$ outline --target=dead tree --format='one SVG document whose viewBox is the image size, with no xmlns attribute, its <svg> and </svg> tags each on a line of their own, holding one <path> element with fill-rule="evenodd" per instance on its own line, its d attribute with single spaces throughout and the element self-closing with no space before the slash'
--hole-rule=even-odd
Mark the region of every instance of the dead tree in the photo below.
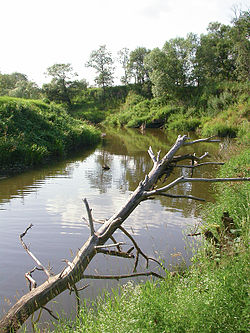
<svg viewBox="0 0 250 333">
<path fill-rule="evenodd" d="M 59 273 L 53 276 L 40 262 L 32 253 L 23 241 L 23 237 L 32 226 L 31 224 L 20 237 L 21 242 L 25 250 L 35 261 L 37 266 L 25 275 L 30 284 L 30 291 L 18 300 L 0 321 L 0 332 L 4 333 L 9 332 L 16 332 L 27 319 L 38 309 L 44 309 L 53 315 L 51 311 L 44 307 L 48 302 L 67 289 L 74 292 L 79 306 L 79 291 L 76 286 L 76 283 L 85 278 L 108 279 L 118 279 L 136 276 L 147 275 L 151 275 L 159 278 L 163 277 L 152 271 L 148 271 L 140 273 L 135 273 L 138 261 L 140 255 L 144 257 L 147 264 L 151 260 L 161 265 L 155 258 L 151 258 L 144 254 L 132 236 L 126 231 L 122 225 L 126 219 L 141 202 L 152 198 L 158 195 L 170 197 L 177 197 L 166 192 L 181 183 L 188 182 L 200 182 L 249 181 L 250 178 L 219 178 L 213 179 L 180 177 L 169 183 L 160 187 L 156 186 L 158 180 L 164 177 L 164 183 L 175 168 L 176 167 L 190 167 L 190 165 L 181 165 L 177 163 L 187 160 L 192 162 L 192 169 L 199 167 L 205 164 L 199 162 L 209 155 L 206 151 L 200 158 L 194 154 L 180 155 L 176 155 L 179 149 L 184 146 L 191 145 L 203 142 L 219 142 L 219 140 L 208 138 L 191 141 L 186 135 L 178 137 L 175 143 L 164 157 L 160 159 L 160 152 L 155 156 L 150 146 L 148 152 L 153 162 L 153 166 L 150 172 L 140 183 L 126 203 L 120 210 L 107 220 L 103 222 L 99 229 L 95 230 L 94 221 L 91 210 L 86 199 L 84 201 L 88 215 L 88 220 L 90 228 L 90 236 L 71 262 L 65 258 L 66 267 Z M 113 276 L 102 276 L 84 275 L 84 272 L 92 259 L 98 253 L 103 253 L 107 255 L 113 255 L 122 257 L 135 259 L 134 272 L 130 274 Z M 121 244 L 114 239 L 113 234 L 118 228 L 131 240 L 133 247 L 125 253 L 121 249 Z M 47 278 L 45 282 L 38 287 L 36 282 L 32 277 L 32 272 L 37 269 L 41 270 L 46 274 Z M 187 199 L 200 200 L 204 199 L 188 195 L 178 196 Z M 113 244 L 104 245 L 108 239 L 112 240 Z M 211 164 L 220 164 L 222 163 L 208 162 Z M 131 253 L 135 249 L 135 254 Z"/>
</svg>

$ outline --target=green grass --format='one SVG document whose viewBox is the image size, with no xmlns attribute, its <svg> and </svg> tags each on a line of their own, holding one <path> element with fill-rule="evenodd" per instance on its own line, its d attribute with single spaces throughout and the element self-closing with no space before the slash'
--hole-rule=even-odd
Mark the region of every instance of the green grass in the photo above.
<svg viewBox="0 0 250 333">
<path fill-rule="evenodd" d="M 250 187 L 248 182 L 216 184 L 216 203 L 207 205 L 203 213 L 203 230 L 209 230 L 214 233 L 220 242 L 216 247 L 211 241 L 204 242 L 198 253 L 193 259 L 193 264 L 182 274 L 173 276 L 167 272 L 165 281 L 148 281 L 143 284 L 135 285 L 131 282 L 116 290 L 101 297 L 88 308 L 86 304 L 82 306 L 79 318 L 73 321 L 63 318 L 53 332 L 98 333 L 160 332 L 178 333 L 183 332 L 187 333 L 200 332 L 205 333 L 218 332 L 223 333 L 248 332 L 249 326 L 249 251 L 248 247 L 249 237 L 249 199 Z M 249 167 L 250 157 L 249 150 L 237 152 L 233 151 L 227 153 L 234 156 L 222 167 L 218 176 L 223 177 L 244 177 L 249 176 Z M 230 230 L 226 235 L 221 218 L 224 211 L 228 211 L 234 222 L 236 230 Z"/>
<path fill-rule="evenodd" d="M 22 99 L 7 97 L 0 97 L 0 169 L 6 171 L 27 166 L 39 165 L 48 159 L 64 155 L 70 151 L 89 146 L 98 142 L 100 138 L 100 133 L 93 127 L 82 121 L 73 118 L 61 107 L 52 103 L 49 105 L 40 101 Z"/>
</svg>

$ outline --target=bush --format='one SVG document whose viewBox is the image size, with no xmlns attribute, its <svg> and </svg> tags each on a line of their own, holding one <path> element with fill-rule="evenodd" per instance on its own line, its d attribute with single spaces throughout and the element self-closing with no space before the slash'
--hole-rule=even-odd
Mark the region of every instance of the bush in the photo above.
<svg viewBox="0 0 250 333">
<path fill-rule="evenodd" d="M 210 122 L 205 124 L 202 130 L 202 134 L 206 136 L 213 136 L 226 137 L 235 138 L 237 135 L 238 129 L 236 126 L 228 125 L 222 122 Z"/>
</svg>

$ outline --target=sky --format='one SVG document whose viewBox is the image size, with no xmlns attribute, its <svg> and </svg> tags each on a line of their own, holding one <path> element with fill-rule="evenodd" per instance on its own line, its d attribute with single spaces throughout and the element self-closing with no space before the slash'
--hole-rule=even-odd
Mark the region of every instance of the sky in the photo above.
<svg viewBox="0 0 250 333">
<path fill-rule="evenodd" d="M 217 21 L 224 24 L 229 24 L 233 16 L 233 6 L 239 7 L 243 10 L 247 10 L 247 0 L 99 0 L 0 0 L 0 7 L 1 18 L 0 23 L 1 39 L 0 62 L 0 72 L 5 75 L 14 72 L 20 72 L 27 75 L 29 79 L 40 85 L 51 80 L 44 75 L 47 68 L 56 63 L 70 63 L 79 75 L 78 79 L 84 78 L 92 85 L 95 71 L 84 67 L 92 51 L 98 49 L 100 45 L 106 45 L 108 50 L 116 57 L 119 50 L 126 47 L 132 50 L 140 46 L 150 49 L 157 47 L 162 48 L 167 40 L 177 37 L 184 37 L 191 32 L 198 34 L 205 33 L 209 23 Z"/>
</svg>

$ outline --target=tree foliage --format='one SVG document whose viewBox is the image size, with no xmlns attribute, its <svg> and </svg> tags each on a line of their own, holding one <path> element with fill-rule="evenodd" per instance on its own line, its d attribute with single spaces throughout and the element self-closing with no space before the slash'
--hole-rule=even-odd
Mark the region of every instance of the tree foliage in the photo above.
<svg viewBox="0 0 250 333">
<path fill-rule="evenodd" d="M 43 92 L 49 100 L 61 103 L 67 103 L 70 107 L 72 103 L 72 98 L 78 94 L 82 90 L 86 90 L 87 86 L 86 80 L 83 79 L 79 81 L 72 79 L 78 75 L 74 72 L 72 65 L 68 63 L 66 64 L 54 64 L 48 68 L 45 74 L 48 76 L 52 77 L 51 82 L 43 85 Z"/>
<path fill-rule="evenodd" d="M 97 75 L 94 80 L 95 80 L 96 84 L 104 89 L 109 86 L 113 86 L 112 85 L 114 81 L 114 65 L 113 67 L 114 62 L 112 58 L 112 53 L 107 50 L 106 45 L 101 45 L 98 49 L 91 52 L 89 60 L 86 64 L 86 67 L 90 67 L 96 70 Z"/>
<path fill-rule="evenodd" d="M 15 97 L 31 99 L 36 99 L 41 97 L 41 90 L 35 82 L 29 81 L 27 76 L 24 74 L 17 72 L 15 72 L 11 74 L 0 74 L 0 96 L 4 96 L 5 95 Z"/>
<path fill-rule="evenodd" d="M 118 61 L 122 66 L 123 72 L 124 70 L 124 74 L 121 78 L 121 83 L 125 85 L 129 84 L 132 75 L 131 70 L 129 64 L 129 49 L 125 47 L 119 51 L 118 52 Z"/>
<path fill-rule="evenodd" d="M 145 60 L 146 66 L 149 72 L 149 76 L 153 86 L 152 88 L 154 96 L 158 97 L 167 94 L 175 94 L 175 92 L 178 87 L 182 88 L 194 84 L 195 80 L 193 73 L 193 71 L 195 64 L 195 54 L 197 47 L 197 35 L 189 34 L 186 39 L 182 38 L 178 38 L 172 39 L 164 44 L 162 51 L 158 48 L 151 51 Z"/>
<path fill-rule="evenodd" d="M 146 56 L 150 53 L 150 50 L 149 50 L 144 47 L 139 47 L 130 53 L 129 62 L 129 68 L 131 72 L 131 73 L 135 80 L 135 83 L 142 84 L 149 80 L 149 74 L 148 70 L 145 66 L 144 60 Z"/>
</svg>

